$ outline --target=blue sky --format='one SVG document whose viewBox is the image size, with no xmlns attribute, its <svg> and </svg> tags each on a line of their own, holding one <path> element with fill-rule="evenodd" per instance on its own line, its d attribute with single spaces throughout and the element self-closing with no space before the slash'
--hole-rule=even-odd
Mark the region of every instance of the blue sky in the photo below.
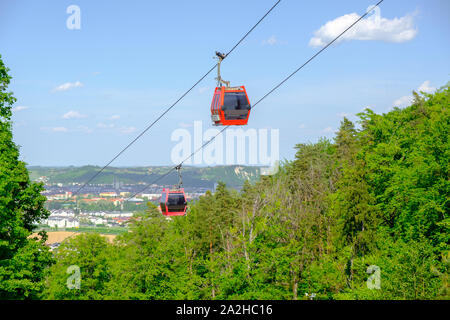
<svg viewBox="0 0 450 320">
<path fill-rule="evenodd" d="M 226 52 L 276 1 L 228 1 L 224 3 L 209 1 L 89 1 L 85 0 L 59 1 L 27 1 L 1 0 L 0 5 L 0 53 L 13 78 L 10 88 L 17 98 L 13 118 L 14 141 L 20 146 L 22 159 L 30 165 L 104 165 L 170 105 L 216 62 L 212 58 L 216 50 Z M 280 129 L 280 158 L 292 159 L 295 153 L 294 144 L 314 141 L 322 137 L 332 138 L 344 114 L 354 121 L 356 114 L 368 106 L 378 113 L 388 112 L 396 104 L 405 106 L 412 91 L 419 88 L 430 91 L 449 82 L 449 60 L 450 2 L 445 0 L 385 0 L 380 7 L 380 16 L 373 15 L 343 41 L 333 45 L 253 110 L 248 128 Z M 344 24 L 377 2 L 372 0 L 308 1 L 284 0 L 222 64 L 222 76 L 234 85 L 245 84 L 251 102 L 255 102 L 274 86 L 311 56 Z M 194 121 L 203 121 L 203 131 L 211 127 L 209 109 L 215 82 L 213 72 L 139 140 L 114 162 L 112 166 L 171 165 L 171 150 L 177 143 L 171 140 L 171 133 L 178 128 L 192 129 Z M 81 30 L 71 30 L 66 27 L 67 7 L 73 4 L 79 6 L 81 13 Z"/>
</svg>

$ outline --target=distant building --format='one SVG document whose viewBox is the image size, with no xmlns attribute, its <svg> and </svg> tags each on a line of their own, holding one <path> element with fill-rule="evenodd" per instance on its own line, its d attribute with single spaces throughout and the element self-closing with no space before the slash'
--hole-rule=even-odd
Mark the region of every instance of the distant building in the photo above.
<svg viewBox="0 0 450 320">
<path fill-rule="evenodd" d="M 103 217 L 107 214 L 106 213 L 102 211 L 97 211 L 99 212 L 95 212 L 83 213 L 83 215 L 92 216 L 99 217 Z"/>
<path fill-rule="evenodd" d="M 58 210 L 51 210 L 50 213 L 50 217 L 74 217 L 75 215 L 74 211 L 73 210 L 65 209 L 60 209 Z"/>
<path fill-rule="evenodd" d="M 101 197 L 117 197 L 117 193 L 115 192 L 103 192 L 98 195 Z"/>
<path fill-rule="evenodd" d="M 123 203 L 124 199 L 120 198 L 114 198 L 112 199 L 107 200 L 111 202 L 116 206 L 121 205 Z"/>
<path fill-rule="evenodd" d="M 203 196 L 206 194 L 203 192 L 201 193 L 186 193 L 186 196 L 187 200 L 197 199 L 201 196 Z"/>
<path fill-rule="evenodd" d="M 133 213 L 131 212 L 122 212 L 124 213 L 118 212 L 110 212 L 105 214 L 105 218 L 119 218 L 132 217 L 133 215 Z"/>
<path fill-rule="evenodd" d="M 41 176 L 35 180 L 37 181 L 35 182 L 42 182 L 47 183 L 49 179 L 49 178 L 45 176 Z"/>
<path fill-rule="evenodd" d="M 41 222 L 44 224 L 54 228 L 78 228 L 79 226 L 79 221 L 73 218 L 53 217 L 49 217 L 49 218 Z"/>
<path fill-rule="evenodd" d="M 118 178 L 117 181 L 115 177 L 113 179 L 113 185 L 114 189 L 118 191 L 122 186 L 122 182 L 120 182 Z"/>
<path fill-rule="evenodd" d="M 116 218 L 112 218 L 115 224 L 118 225 L 123 225 L 129 222 L 131 218 L 132 217 L 120 217 L 122 218 L 117 217 Z"/>
<path fill-rule="evenodd" d="M 105 201 L 108 199 L 104 198 L 100 198 L 96 197 L 98 198 L 82 199 L 81 200 L 81 201 L 85 202 L 89 202 L 87 203 L 92 202 Z"/>
<path fill-rule="evenodd" d="M 159 200 L 159 199 L 161 196 L 161 194 L 144 194 L 144 193 L 139 195 L 140 197 L 145 198 L 148 200 Z"/>
<path fill-rule="evenodd" d="M 46 196 L 47 200 L 66 200 L 72 197 L 72 192 L 66 192 L 64 193 L 60 193 Z"/>
<path fill-rule="evenodd" d="M 95 225 L 97 225 L 106 224 L 106 220 L 102 218 L 98 217 L 91 217 L 90 216 L 89 221 Z"/>
</svg>

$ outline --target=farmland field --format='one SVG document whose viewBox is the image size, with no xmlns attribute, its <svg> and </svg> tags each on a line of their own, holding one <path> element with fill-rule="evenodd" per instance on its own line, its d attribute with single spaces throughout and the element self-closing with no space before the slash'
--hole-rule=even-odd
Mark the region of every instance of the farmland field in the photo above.
<svg viewBox="0 0 450 320">
<path fill-rule="evenodd" d="M 66 239 L 75 236 L 79 235 L 86 232 L 82 232 L 62 231 L 49 231 L 51 232 L 47 232 L 48 238 L 46 242 L 47 245 L 58 242 L 60 243 Z M 115 239 L 116 235 L 114 234 L 100 234 L 105 237 L 111 242 Z M 29 237 L 39 237 L 38 233 L 34 233 Z"/>
</svg>

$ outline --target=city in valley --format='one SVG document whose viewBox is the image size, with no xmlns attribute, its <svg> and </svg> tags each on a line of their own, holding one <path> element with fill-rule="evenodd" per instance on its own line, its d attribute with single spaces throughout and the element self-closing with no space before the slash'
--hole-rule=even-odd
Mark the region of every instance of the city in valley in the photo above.
<svg viewBox="0 0 450 320">
<path fill-rule="evenodd" d="M 61 242 L 65 237 L 84 232 L 96 232 L 113 237 L 128 230 L 127 226 L 132 217 L 147 210 L 149 201 L 158 207 L 162 188 L 173 188 L 177 181 L 175 176 L 160 180 L 159 184 L 152 184 L 148 179 L 149 173 L 162 175 L 164 171 L 160 168 L 114 168 L 100 181 L 94 179 L 93 183 L 85 184 L 86 177 L 81 175 L 93 176 L 98 168 L 92 167 L 47 168 L 43 167 L 30 167 L 32 175 L 34 181 L 43 183 L 45 190 L 41 194 L 46 197 L 46 208 L 50 213 L 49 217 L 40 221 L 38 230 L 45 230 L 48 234 L 47 244 L 54 248 L 58 247 Z M 187 202 L 192 201 L 205 194 L 206 190 L 214 191 L 218 181 L 226 181 L 228 186 L 239 190 L 245 180 L 251 180 L 257 177 L 259 169 L 254 167 L 236 166 L 200 168 L 187 167 L 184 187 Z M 85 168 L 89 170 L 86 175 Z M 194 179 L 190 177 L 201 177 Z"/>
<path fill-rule="evenodd" d="M 79 183 L 46 183 L 47 177 L 43 176 L 36 180 L 44 183 L 45 190 L 41 193 L 47 198 L 46 207 L 50 212 L 49 218 L 40 221 L 39 229 L 48 231 L 49 237 L 47 243 L 52 249 L 57 248 L 62 240 L 61 235 L 71 236 L 73 232 L 96 232 L 111 235 L 116 235 L 128 230 L 127 225 L 132 217 L 138 212 L 145 212 L 148 202 L 158 205 L 161 195 L 162 188 L 174 186 L 168 185 L 151 185 L 143 192 L 144 184 L 125 184 L 119 181 L 115 181 L 111 184 L 92 184 L 84 186 L 81 193 L 75 193 L 83 185 Z M 203 195 L 210 188 L 200 187 L 185 188 L 187 201 L 191 201 Z"/>
<path fill-rule="evenodd" d="M 45 184 L 45 191 L 41 193 L 47 198 L 46 207 L 50 212 L 50 216 L 46 219 L 41 221 L 40 227 L 49 231 L 81 229 L 104 230 L 109 227 L 108 233 L 120 233 L 120 228 L 126 228 L 127 224 L 136 212 L 142 212 L 146 210 L 148 201 L 157 205 L 160 199 L 162 188 L 167 186 L 151 185 L 148 189 L 143 192 L 138 191 L 143 189 L 143 185 L 125 185 L 119 182 L 112 184 L 105 184 L 91 185 L 84 187 L 82 192 L 75 195 L 76 190 L 80 188 L 82 184 L 74 183 L 66 185 L 61 183 L 51 184 Z M 195 200 L 209 189 L 201 188 L 187 188 L 191 191 L 186 193 L 186 197 L 188 201 Z M 43 176 L 41 180 L 46 180 Z"/>
</svg>

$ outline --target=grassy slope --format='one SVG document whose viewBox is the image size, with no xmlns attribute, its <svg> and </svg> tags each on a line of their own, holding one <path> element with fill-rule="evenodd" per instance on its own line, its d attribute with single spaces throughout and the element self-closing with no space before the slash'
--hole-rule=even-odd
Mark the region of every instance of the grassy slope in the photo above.
<svg viewBox="0 0 450 320">
<path fill-rule="evenodd" d="M 247 166 L 218 166 L 214 167 L 183 167 L 183 182 L 185 186 L 200 187 L 210 187 L 221 180 L 231 187 L 237 187 L 242 185 L 246 179 L 250 179 L 251 183 L 259 178 L 259 168 Z M 114 177 L 123 183 L 129 184 L 146 183 L 150 183 L 168 171 L 171 167 L 135 167 L 123 168 L 109 167 L 103 171 L 103 173 L 94 179 L 92 183 L 103 184 L 112 184 Z M 41 176 L 45 176 L 49 178 L 49 183 L 69 183 L 74 182 L 83 183 L 93 176 L 101 168 L 96 166 L 70 167 L 49 167 L 29 166 L 30 176 L 34 180 Z M 158 184 L 173 184 L 177 182 L 178 178 L 175 171 L 172 174 L 160 180 Z"/>
</svg>

